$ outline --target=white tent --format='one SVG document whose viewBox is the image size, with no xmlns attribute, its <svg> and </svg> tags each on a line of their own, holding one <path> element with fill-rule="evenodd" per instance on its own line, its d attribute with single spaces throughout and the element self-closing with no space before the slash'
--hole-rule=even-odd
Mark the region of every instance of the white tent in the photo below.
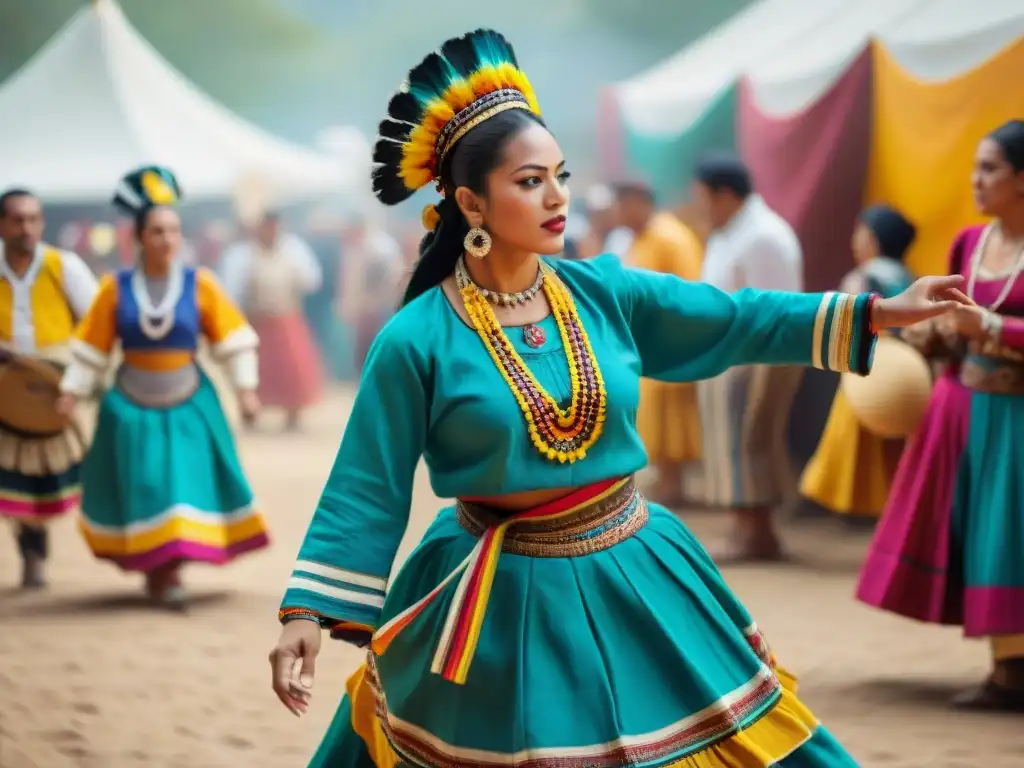
<svg viewBox="0 0 1024 768">
<path fill-rule="evenodd" d="M 95 0 L 75 15 L 55 37 L 0 88 L 0 187 L 27 186 L 51 202 L 83 202 L 109 198 L 121 175 L 139 165 L 154 163 L 168 166 L 175 171 L 189 200 L 231 197 L 242 179 L 258 177 L 281 198 L 340 191 L 353 184 L 366 185 L 367 158 L 355 157 L 349 162 L 287 143 L 242 120 L 209 98 L 183 77 L 132 27 L 114 0 Z"/>
<path fill-rule="evenodd" d="M 828 92 L 869 44 L 872 38 L 900 23 L 903 18 L 933 4 L 933 0 L 849 0 L 844 6 L 781 50 L 750 67 L 746 73 L 754 103 L 765 113 L 780 117 L 797 114 L 812 105 Z"/>
<path fill-rule="evenodd" d="M 754 64 L 783 51 L 791 44 L 804 38 L 808 31 L 824 23 L 838 11 L 857 0 L 760 0 L 678 53 L 647 71 L 614 87 L 623 118 L 630 130 L 649 136 L 668 136 L 682 134 L 699 118 L 719 94 L 732 85 Z"/>
<path fill-rule="evenodd" d="M 912 75 L 921 80 L 934 82 L 948 80 L 977 67 L 1024 35 L 1024 0 L 979 0 L 975 3 L 958 0 L 929 0 L 919 4 L 898 22 L 887 29 L 880 30 L 877 36 L 900 65 Z M 1020 82 L 1007 87 L 1021 88 Z"/>
</svg>

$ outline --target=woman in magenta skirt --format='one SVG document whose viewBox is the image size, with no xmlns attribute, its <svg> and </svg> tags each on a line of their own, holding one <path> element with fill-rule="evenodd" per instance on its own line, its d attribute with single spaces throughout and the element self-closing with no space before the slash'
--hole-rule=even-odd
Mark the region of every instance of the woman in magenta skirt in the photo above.
<svg viewBox="0 0 1024 768">
<path fill-rule="evenodd" d="M 864 602 L 916 620 L 964 626 L 965 636 L 990 638 L 994 670 L 983 684 L 954 698 L 954 704 L 968 708 L 1024 711 L 1024 441 L 1019 430 L 1024 423 L 1024 196 L 1024 121 L 1014 120 L 1000 127 L 979 143 L 972 180 L 979 210 L 992 218 L 991 224 L 967 228 L 956 237 L 950 253 L 950 272 L 966 275 L 968 294 L 977 305 L 961 308 L 944 320 L 911 329 L 903 336 L 931 357 L 951 356 L 953 361 L 935 385 L 925 418 L 904 452 L 890 498 L 861 575 L 857 596 Z"/>
</svg>

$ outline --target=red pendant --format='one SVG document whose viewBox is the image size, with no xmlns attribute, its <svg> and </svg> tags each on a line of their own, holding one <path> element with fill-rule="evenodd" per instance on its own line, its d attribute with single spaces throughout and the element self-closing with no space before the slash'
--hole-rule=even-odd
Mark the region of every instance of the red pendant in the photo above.
<svg viewBox="0 0 1024 768">
<path fill-rule="evenodd" d="M 536 349 L 542 347 L 546 341 L 546 334 L 543 329 L 536 325 L 532 324 L 527 324 L 523 329 L 523 337 L 526 344 L 530 347 Z"/>
</svg>

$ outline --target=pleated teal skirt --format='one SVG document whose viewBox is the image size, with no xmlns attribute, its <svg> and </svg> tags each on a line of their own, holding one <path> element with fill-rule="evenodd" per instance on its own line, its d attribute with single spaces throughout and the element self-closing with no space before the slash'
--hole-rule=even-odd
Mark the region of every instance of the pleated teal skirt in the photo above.
<svg viewBox="0 0 1024 768">
<path fill-rule="evenodd" d="M 372 694 L 344 700 L 311 766 L 411 765 L 444 768 L 459 766 L 530 766 L 534 768 L 621 766 L 673 766 L 751 768 L 774 765 L 803 768 L 842 768 L 857 765 L 796 697 L 794 681 L 778 669 L 760 632 L 697 540 L 669 510 L 650 504 L 648 521 L 636 533 L 608 549 L 579 557 L 535 557 L 505 553 L 500 556 L 472 664 L 463 684 L 452 683 L 430 670 L 457 586 L 453 581 L 361 671 Z M 417 603 L 469 555 L 478 540 L 459 523 L 453 507 L 443 510 L 398 575 L 386 598 L 382 625 Z M 367 706 L 377 707 L 376 728 L 385 735 L 393 751 L 381 759 L 378 739 L 365 727 Z"/>
<path fill-rule="evenodd" d="M 94 440 L 82 466 L 82 533 L 96 557 L 113 561 L 126 570 L 147 572 L 168 563 L 194 561 L 220 564 L 269 544 L 264 520 L 253 504 L 253 495 L 240 464 L 231 431 L 212 383 L 204 374 L 195 393 L 182 403 L 164 408 L 139 405 L 116 387 L 107 392 L 101 403 Z"/>
</svg>

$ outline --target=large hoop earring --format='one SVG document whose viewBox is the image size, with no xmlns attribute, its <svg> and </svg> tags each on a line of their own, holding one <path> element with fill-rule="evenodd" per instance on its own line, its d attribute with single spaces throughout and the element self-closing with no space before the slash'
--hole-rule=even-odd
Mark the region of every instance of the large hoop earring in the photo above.
<svg viewBox="0 0 1024 768">
<path fill-rule="evenodd" d="M 488 232 L 480 227 L 472 227 L 464 238 L 464 247 L 467 253 L 478 259 L 482 259 L 487 256 L 491 249 L 492 243 L 492 239 Z"/>
</svg>

